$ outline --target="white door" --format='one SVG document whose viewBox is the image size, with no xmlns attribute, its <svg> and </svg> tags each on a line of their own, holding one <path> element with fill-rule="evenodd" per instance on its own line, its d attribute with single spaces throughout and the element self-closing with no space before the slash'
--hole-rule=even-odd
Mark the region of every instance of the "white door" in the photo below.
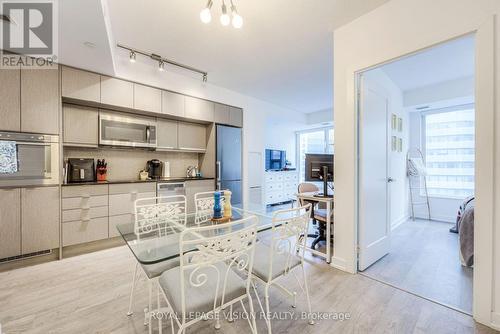
<svg viewBox="0 0 500 334">
<path fill-rule="evenodd" d="M 363 76 L 361 76 L 359 111 L 359 219 L 358 242 L 359 249 L 358 268 L 361 272 L 388 253 L 390 248 L 389 190 L 388 183 L 390 179 L 388 175 L 388 115 L 388 100 L 387 96 L 368 87 L 363 81 Z"/>
</svg>

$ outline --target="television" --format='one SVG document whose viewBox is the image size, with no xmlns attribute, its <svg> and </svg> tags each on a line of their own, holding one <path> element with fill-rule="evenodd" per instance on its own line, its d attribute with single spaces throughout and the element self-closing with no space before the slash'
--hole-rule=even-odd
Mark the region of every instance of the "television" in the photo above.
<svg viewBox="0 0 500 334">
<path fill-rule="evenodd" d="M 269 149 L 265 149 L 265 159 L 266 163 L 265 167 L 266 171 L 269 170 L 273 171 L 274 170 L 282 170 L 285 168 L 286 164 L 286 151 Z"/>
</svg>

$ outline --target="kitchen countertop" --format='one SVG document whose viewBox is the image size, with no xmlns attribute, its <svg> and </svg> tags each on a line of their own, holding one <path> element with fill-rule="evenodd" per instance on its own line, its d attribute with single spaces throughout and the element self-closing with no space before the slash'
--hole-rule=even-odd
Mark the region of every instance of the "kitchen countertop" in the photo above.
<svg viewBox="0 0 500 334">
<path fill-rule="evenodd" d="M 201 180 L 213 180 L 213 177 L 171 177 L 167 178 L 154 179 L 142 180 L 137 179 L 133 180 L 122 180 L 100 181 L 74 183 L 62 184 L 62 186 L 77 186 L 86 185 L 117 184 L 136 183 L 140 183 L 157 182 L 161 183 L 178 182 L 192 181 Z"/>
</svg>

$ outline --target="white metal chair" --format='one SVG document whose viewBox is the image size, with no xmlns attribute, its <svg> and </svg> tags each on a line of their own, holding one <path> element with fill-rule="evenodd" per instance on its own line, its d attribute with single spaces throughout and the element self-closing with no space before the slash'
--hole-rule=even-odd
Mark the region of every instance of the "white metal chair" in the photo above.
<svg viewBox="0 0 500 334">
<path fill-rule="evenodd" d="M 240 302 L 248 320 L 252 333 L 256 333 L 255 316 L 252 300 L 250 293 L 251 275 L 253 265 L 257 231 L 257 217 L 253 216 L 234 222 L 215 225 L 191 227 L 182 232 L 180 238 L 180 266 L 163 273 L 159 279 L 162 294 L 168 306 L 167 310 L 179 328 L 177 333 L 184 333 L 187 327 L 212 315 L 216 321 L 215 328 L 220 329 L 220 313 L 228 307 L 232 308 L 233 304 Z M 250 314 L 245 309 L 244 299 L 248 299 Z M 159 321 L 160 333 L 162 326 L 160 317 Z"/>
<path fill-rule="evenodd" d="M 294 271 L 293 273 L 299 286 L 306 295 L 308 305 L 309 319 L 310 325 L 314 324 L 312 317 L 310 300 L 306 274 L 304 268 L 304 253 L 306 244 L 303 235 L 307 235 L 311 212 L 311 203 L 301 207 L 277 211 L 274 214 L 272 222 L 272 229 L 271 246 L 266 245 L 261 242 L 257 244 L 255 252 L 255 258 L 253 272 L 254 281 L 252 285 L 261 309 L 266 314 L 266 322 L 268 329 L 268 333 L 271 333 L 271 321 L 268 315 L 270 314 L 269 297 L 269 287 L 274 286 L 287 295 L 293 298 L 292 308 L 296 306 L 296 292 L 292 292 L 286 287 L 276 282 L 282 277 L 287 275 L 296 268 L 301 268 L 304 283 L 303 286 Z M 264 284 L 265 304 L 265 311 L 256 289 L 255 281 Z"/>
<path fill-rule="evenodd" d="M 201 224 L 207 222 L 211 219 L 213 215 L 214 199 L 214 195 L 215 191 L 211 191 L 209 192 L 203 192 L 195 194 L 195 224 Z M 225 199 L 226 199 L 223 191 L 219 191 L 222 193 L 221 198 L 221 204 L 222 214 L 224 209 Z"/>
<path fill-rule="evenodd" d="M 185 225 L 187 217 L 186 214 L 186 197 L 183 195 L 174 195 L 176 196 L 145 198 L 134 201 L 134 211 L 135 215 L 134 230 L 138 242 L 145 238 L 163 237 L 171 233 L 180 233 L 175 231 L 175 224 Z M 149 301 L 144 323 L 145 325 L 149 325 L 149 329 L 151 333 L 152 290 L 153 282 L 166 270 L 179 266 L 179 259 L 172 259 L 153 264 L 147 265 L 136 263 L 130 295 L 129 303 L 128 316 L 133 315 L 132 308 L 134 292 L 138 273 L 140 267 L 147 279 L 149 294 Z"/>
</svg>

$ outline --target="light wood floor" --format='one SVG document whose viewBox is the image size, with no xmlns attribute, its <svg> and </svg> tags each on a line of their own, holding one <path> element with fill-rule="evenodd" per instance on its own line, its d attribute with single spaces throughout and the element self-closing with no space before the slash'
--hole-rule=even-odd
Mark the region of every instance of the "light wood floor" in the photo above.
<svg viewBox="0 0 500 334">
<path fill-rule="evenodd" d="M 134 305 L 135 314 L 130 318 L 126 316 L 128 295 L 135 262 L 129 250 L 123 246 L 80 256 L 0 273 L 0 321 L 4 333 L 72 333 L 148 333 L 143 324 L 143 310 L 147 302 L 146 286 L 143 280 L 138 283 L 137 297 Z M 471 317 L 401 291 L 363 276 L 344 273 L 327 266 L 323 261 L 307 265 L 313 311 L 320 312 L 347 312 L 352 319 L 343 321 L 321 320 L 311 327 L 306 321 L 274 320 L 273 325 L 274 333 L 473 333 L 494 333 L 494 331 L 474 323 Z M 249 333 L 249 328 L 245 320 L 239 320 L 234 323 L 223 322 L 220 333 Z M 273 289 L 271 297 L 273 311 L 292 311 L 289 300 Z M 187 333 L 210 333 L 215 332 L 209 320 L 188 329 Z M 306 310 L 304 296 L 298 296 L 297 314 Z M 266 332 L 264 320 L 258 320 L 259 333 Z M 171 333 L 166 325 L 164 333 Z"/>
<path fill-rule="evenodd" d="M 472 284 L 473 270 L 460 265 L 458 235 L 448 231 L 452 224 L 433 221 L 423 220 L 413 221 L 409 220 L 398 227 L 392 232 L 390 253 L 367 269 L 364 274 L 403 289 L 464 311 L 470 314 L 472 313 Z"/>
</svg>

